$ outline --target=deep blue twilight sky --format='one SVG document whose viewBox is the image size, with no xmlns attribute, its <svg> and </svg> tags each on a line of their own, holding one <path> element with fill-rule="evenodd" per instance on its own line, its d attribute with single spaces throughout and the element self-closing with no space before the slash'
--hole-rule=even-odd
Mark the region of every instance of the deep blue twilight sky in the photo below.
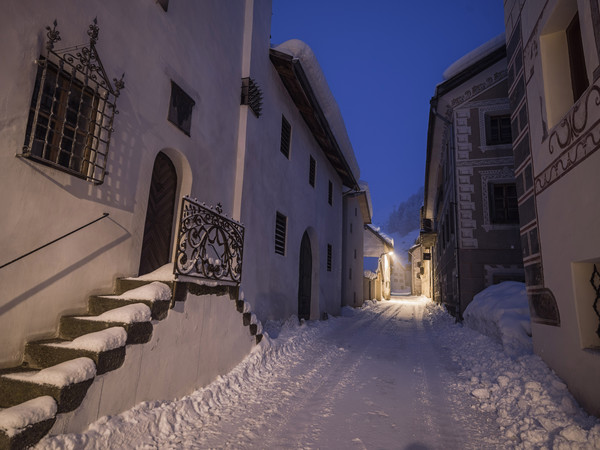
<svg viewBox="0 0 600 450">
<path fill-rule="evenodd" d="M 270 42 L 275 45 L 292 38 L 301 39 L 311 47 L 317 57 L 340 108 L 361 170 L 361 178 L 369 182 L 374 208 L 374 224 L 383 225 L 393 208 L 415 192 L 424 182 L 424 178 L 429 101 L 446 68 L 460 57 L 504 31 L 503 0 L 274 0 Z"/>
</svg>

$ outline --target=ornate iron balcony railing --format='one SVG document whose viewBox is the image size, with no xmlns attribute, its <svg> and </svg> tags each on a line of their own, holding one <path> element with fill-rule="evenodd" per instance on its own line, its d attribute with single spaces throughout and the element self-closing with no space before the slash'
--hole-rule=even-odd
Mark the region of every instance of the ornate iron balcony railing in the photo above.
<svg viewBox="0 0 600 450">
<path fill-rule="evenodd" d="M 186 196 L 183 199 L 180 220 L 180 225 L 176 245 L 176 251 L 174 269 L 175 275 L 184 275 L 209 280 L 213 280 L 236 284 L 241 283 L 244 231 L 244 227 L 238 222 L 228 218 L 223 214 L 220 203 L 216 208 L 208 207 Z"/>
</svg>

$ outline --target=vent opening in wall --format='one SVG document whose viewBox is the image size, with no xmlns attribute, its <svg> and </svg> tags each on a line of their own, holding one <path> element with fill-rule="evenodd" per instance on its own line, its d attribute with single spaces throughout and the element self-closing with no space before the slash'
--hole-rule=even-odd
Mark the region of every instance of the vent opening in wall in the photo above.
<svg viewBox="0 0 600 450">
<path fill-rule="evenodd" d="M 331 181 L 329 181 L 328 186 L 328 204 L 331 205 L 332 205 L 333 193 L 333 185 Z"/>
<path fill-rule="evenodd" d="M 291 136 L 291 125 L 287 120 L 282 114 L 281 135 L 280 151 L 284 155 L 288 160 L 290 156 Z"/>
<path fill-rule="evenodd" d="M 327 271 L 330 272 L 331 272 L 332 268 L 332 246 L 331 244 L 327 244 Z"/>
<path fill-rule="evenodd" d="M 258 118 L 261 114 L 262 108 L 262 92 L 259 87 L 255 80 L 249 77 L 244 77 L 246 78 L 242 78 L 242 85 L 241 104 L 249 106 L 254 115 Z"/>
<path fill-rule="evenodd" d="M 275 253 L 282 255 L 285 255 L 286 240 L 287 224 L 287 217 L 277 211 L 276 215 L 275 228 Z"/>
<path fill-rule="evenodd" d="M 311 156 L 310 155 L 309 166 L 309 184 L 313 187 L 315 187 L 316 173 L 316 163 L 315 159 Z"/>
</svg>

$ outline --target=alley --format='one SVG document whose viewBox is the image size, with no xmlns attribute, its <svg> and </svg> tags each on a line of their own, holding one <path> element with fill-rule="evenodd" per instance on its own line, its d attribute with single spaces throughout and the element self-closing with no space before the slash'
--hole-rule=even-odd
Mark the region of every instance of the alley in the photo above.
<svg viewBox="0 0 600 450">
<path fill-rule="evenodd" d="M 443 339 L 431 330 L 432 325 L 425 318 L 427 301 L 421 297 L 400 297 L 388 302 L 380 302 L 359 310 L 344 309 L 344 316 L 323 322 L 269 324 L 267 331 L 271 336 L 230 374 L 187 397 L 171 403 L 143 404 L 119 416 L 98 421 L 85 434 L 60 436 L 40 442 L 40 448 L 326 448 L 395 448 L 418 449 L 449 448 L 492 448 L 498 445 L 500 432 L 492 416 L 475 409 L 475 398 L 457 390 L 455 380 L 460 369 L 452 359 Z"/>
</svg>

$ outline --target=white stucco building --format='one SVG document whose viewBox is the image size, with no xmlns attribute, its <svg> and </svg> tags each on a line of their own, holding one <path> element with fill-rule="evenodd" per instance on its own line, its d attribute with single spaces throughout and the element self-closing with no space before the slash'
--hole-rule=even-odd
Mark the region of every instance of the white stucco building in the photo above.
<svg viewBox="0 0 600 450">
<path fill-rule="evenodd" d="M 366 275 L 364 282 L 369 284 L 370 288 L 365 289 L 365 295 L 372 299 L 382 300 L 391 298 L 391 278 L 393 262 L 392 256 L 395 242 L 378 228 L 371 224 L 364 227 L 364 246 L 365 268 L 377 276 L 374 280 Z"/>
<path fill-rule="evenodd" d="M 303 42 L 293 41 L 270 47 L 271 0 L 146 2 L 109 0 L 80 3 L 11 0 L 0 21 L 1 48 L 0 171 L 1 206 L 0 269 L 0 409 L 28 400 L 29 391 L 5 373 L 31 369 L 36 372 L 65 358 L 44 356 L 38 340 L 49 339 L 64 346 L 83 331 L 65 316 L 95 315 L 131 298 L 107 299 L 101 295 L 117 293 L 150 281 L 167 282 L 169 299 L 161 286 L 135 298 L 150 305 L 153 319 L 139 306 L 128 317 L 95 323 L 123 325 L 127 333 L 112 331 L 111 345 L 84 354 L 95 362 L 75 384 L 80 396 L 66 406 L 55 392 L 57 408 L 45 408 L 41 423 L 28 425 L 39 433 L 77 431 L 99 416 L 116 413 L 141 401 L 180 396 L 234 367 L 260 337 L 260 320 L 297 316 L 313 320 L 338 311 L 355 287 L 345 289 L 342 268 L 356 263 L 354 252 L 344 248 L 344 223 L 354 215 L 351 201 L 344 216 L 344 199 L 359 191 L 359 170 L 338 108 L 312 52 Z M 370 220 L 370 207 L 357 198 L 355 219 L 362 224 Z M 133 329 L 144 328 L 146 343 L 132 341 Z M 206 282 L 180 275 L 190 270 Z M 146 274 L 143 281 L 115 281 Z M 173 265 L 180 274 L 174 284 Z M 9 436 L 0 428 L 0 439 Z"/>
</svg>

